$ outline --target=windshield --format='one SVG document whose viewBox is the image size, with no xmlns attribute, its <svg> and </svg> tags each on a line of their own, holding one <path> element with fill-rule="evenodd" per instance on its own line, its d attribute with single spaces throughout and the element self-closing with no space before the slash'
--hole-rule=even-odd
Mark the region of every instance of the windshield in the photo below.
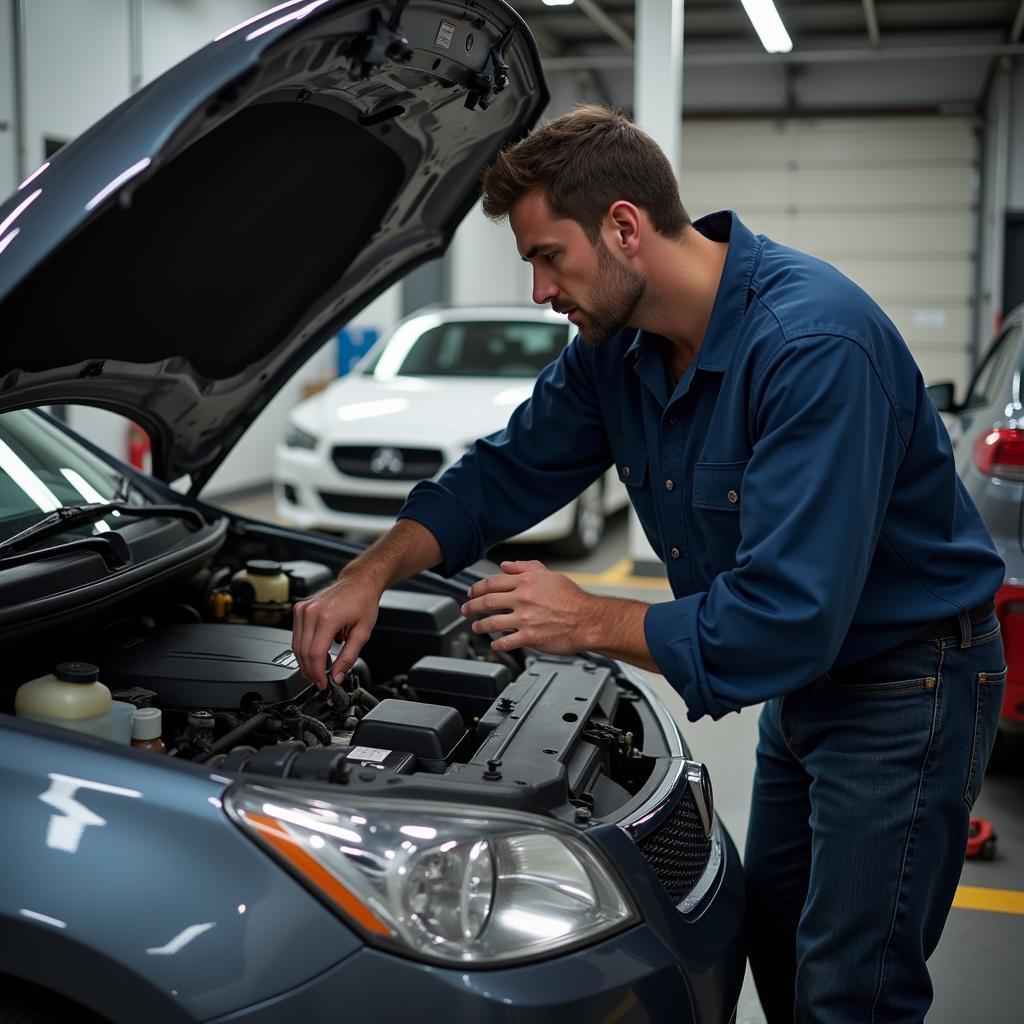
<svg viewBox="0 0 1024 1024">
<path fill-rule="evenodd" d="M 8 539 L 58 508 L 113 500 L 118 494 L 122 479 L 114 469 L 66 435 L 41 415 L 27 410 L 20 410 L 0 415 L 0 541 Z M 115 512 L 101 520 L 64 530 L 68 536 L 89 536 L 126 525 L 130 521 Z M 123 498 L 134 505 L 147 503 L 138 492 L 133 491 Z M 53 543 L 51 538 L 40 543 Z"/>
<path fill-rule="evenodd" d="M 469 320 L 438 323 L 435 316 L 406 322 L 375 350 L 361 368 L 362 373 L 384 379 L 397 376 L 494 377 L 532 379 L 561 352 L 569 338 L 569 328 L 563 324 L 525 321 L 489 321 Z M 423 329 L 423 319 L 431 325 Z"/>
</svg>

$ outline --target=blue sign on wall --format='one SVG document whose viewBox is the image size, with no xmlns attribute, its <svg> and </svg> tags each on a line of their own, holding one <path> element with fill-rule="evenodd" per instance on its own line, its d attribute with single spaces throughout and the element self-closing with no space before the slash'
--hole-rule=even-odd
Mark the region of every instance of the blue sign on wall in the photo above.
<svg viewBox="0 0 1024 1024">
<path fill-rule="evenodd" d="M 338 376 L 345 376 L 355 364 L 369 349 L 377 340 L 380 332 L 374 328 L 363 328 L 348 326 L 340 331 L 337 337 L 337 360 Z"/>
</svg>

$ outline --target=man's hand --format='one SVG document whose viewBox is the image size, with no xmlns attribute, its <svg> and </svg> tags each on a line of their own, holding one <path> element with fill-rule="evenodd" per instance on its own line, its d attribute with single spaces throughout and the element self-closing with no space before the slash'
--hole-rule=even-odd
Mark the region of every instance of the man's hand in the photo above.
<svg viewBox="0 0 1024 1024">
<path fill-rule="evenodd" d="M 332 668 L 332 678 L 338 683 L 352 667 L 377 621 L 381 589 L 357 576 L 343 577 L 308 600 L 295 604 L 292 648 L 297 657 L 303 677 L 317 685 L 322 690 L 326 689 L 326 665 L 329 650 L 334 640 L 345 643 Z"/>
<path fill-rule="evenodd" d="M 504 575 L 492 576 L 477 582 L 469 590 L 469 599 L 460 609 L 468 617 L 488 613 L 488 617 L 472 622 L 474 633 L 492 633 L 513 630 L 511 634 L 492 641 L 492 649 L 506 652 L 526 645 L 551 654 L 573 654 L 587 646 L 588 609 L 595 600 L 565 576 L 549 570 L 538 560 L 525 561 L 504 561 L 500 565 Z"/>
<path fill-rule="evenodd" d="M 514 632 L 490 642 L 493 650 L 507 651 L 526 646 L 551 654 L 573 654 L 586 650 L 598 652 L 655 672 L 661 671 L 652 658 L 645 640 L 643 624 L 648 605 L 633 600 L 592 595 L 585 592 L 567 577 L 549 570 L 539 561 L 502 561 L 503 575 L 489 577 L 474 584 L 469 591 L 469 599 L 460 609 L 468 617 L 487 613 L 486 617 L 473 622 L 472 628 L 475 633 Z"/>
<path fill-rule="evenodd" d="M 399 521 L 367 550 L 348 565 L 334 584 L 294 607 L 292 648 L 298 659 L 302 675 L 322 690 L 326 689 L 326 658 L 334 639 L 344 643 L 344 648 L 332 667 L 332 677 L 336 683 L 350 670 L 377 621 L 380 599 L 385 589 L 442 561 L 443 554 L 437 540 L 427 528 L 411 519 Z"/>
</svg>

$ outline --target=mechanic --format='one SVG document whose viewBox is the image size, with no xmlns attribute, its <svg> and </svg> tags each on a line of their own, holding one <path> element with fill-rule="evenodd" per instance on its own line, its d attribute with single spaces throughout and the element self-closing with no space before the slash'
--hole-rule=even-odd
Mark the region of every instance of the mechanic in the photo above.
<svg viewBox="0 0 1024 1024">
<path fill-rule="evenodd" d="M 293 643 L 305 676 L 320 683 L 330 642 L 346 641 L 332 671 L 340 679 L 372 632 L 382 590 L 430 566 L 451 575 L 575 498 L 614 462 L 653 548 L 665 564 L 675 599 L 655 604 L 589 594 L 537 561 L 509 561 L 470 588 L 463 612 L 500 652 L 527 647 L 558 655 L 590 649 L 662 674 L 684 698 L 691 721 L 763 703 L 745 865 L 749 888 L 749 956 L 768 1021 L 922 1021 L 933 997 L 926 961 L 938 942 L 961 873 L 969 819 L 994 736 L 1006 665 L 992 599 L 1005 571 L 978 514 L 956 476 L 950 442 L 909 351 L 891 321 L 868 296 L 831 266 L 753 233 L 730 211 L 690 223 L 668 160 L 652 140 L 618 112 L 587 105 L 552 121 L 504 151 L 484 177 L 484 210 L 493 220 L 508 216 L 520 255 L 533 266 L 533 300 L 567 314 L 579 334 L 539 377 L 530 399 L 515 410 L 506 429 L 479 441 L 440 480 L 415 486 L 393 529 L 347 567 L 332 587 L 298 606 Z"/>
</svg>

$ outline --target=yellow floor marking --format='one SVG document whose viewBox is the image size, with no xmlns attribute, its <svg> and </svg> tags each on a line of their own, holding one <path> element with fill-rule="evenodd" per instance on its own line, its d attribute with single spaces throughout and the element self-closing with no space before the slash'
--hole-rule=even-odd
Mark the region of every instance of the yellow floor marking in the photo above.
<svg viewBox="0 0 1024 1024">
<path fill-rule="evenodd" d="M 624 558 L 600 574 L 604 581 L 609 584 L 613 584 L 630 575 L 633 569 L 633 561 L 628 558 Z"/>
<path fill-rule="evenodd" d="M 611 586 L 649 590 L 670 590 L 669 582 L 664 577 L 639 575 L 633 573 L 633 560 L 625 558 L 599 573 L 578 572 L 580 573 L 565 573 L 573 581 L 584 586 Z"/>
<path fill-rule="evenodd" d="M 1024 915 L 1024 892 L 1019 891 L 960 885 L 957 890 L 953 904 L 956 908 Z"/>
</svg>

